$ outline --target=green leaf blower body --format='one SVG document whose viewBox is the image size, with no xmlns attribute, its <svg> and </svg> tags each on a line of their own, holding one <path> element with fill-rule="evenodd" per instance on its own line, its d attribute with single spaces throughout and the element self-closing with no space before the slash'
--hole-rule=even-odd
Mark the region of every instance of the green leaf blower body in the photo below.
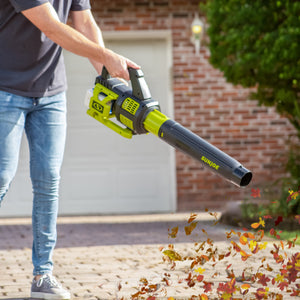
<svg viewBox="0 0 300 300">
<path fill-rule="evenodd" d="M 244 167 L 239 162 L 228 155 L 178 123 L 161 113 L 159 103 L 152 98 L 142 71 L 129 68 L 129 71 L 132 88 L 116 78 L 111 78 L 106 69 L 104 67 L 102 74 L 96 78 L 96 86 L 101 90 L 94 89 L 94 94 L 90 101 L 88 114 L 122 135 L 129 138 L 134 134 L 142 134 L 150 132 L 177 149 L 185 153 L 200 162 L 214 172 L 240 187 L 244 187 L 248 185 L 252 178 L 252 173 Z M 110 106 L 109 114 L 101 115 L 101 109 L 98 109 L 104 102 Z M 115 116 L 119 122 L 126 126 L 124 129 L 108 120 Z M 109 90 L 113 93 L 107 96 Z"/>
</svg>

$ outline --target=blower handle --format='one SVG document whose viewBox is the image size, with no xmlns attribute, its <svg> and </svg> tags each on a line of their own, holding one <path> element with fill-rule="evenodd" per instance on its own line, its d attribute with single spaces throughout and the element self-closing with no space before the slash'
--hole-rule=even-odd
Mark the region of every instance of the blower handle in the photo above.
<svg viewBox="0 0 300 300">
<path fill-rule="evenodd" d="M 128 70 L 132 87 L 132 95 L 140 100 L 146 100 L 151 99 L 151 94 L 148 86 L 145 80 L 144 75 L 141 69 L 136 69 L 129 67 Z M 103 80 L 107 80 L 112 78 L 107 69 L 104 65 L 102 69 L 101 77 Z"/>
</svg>

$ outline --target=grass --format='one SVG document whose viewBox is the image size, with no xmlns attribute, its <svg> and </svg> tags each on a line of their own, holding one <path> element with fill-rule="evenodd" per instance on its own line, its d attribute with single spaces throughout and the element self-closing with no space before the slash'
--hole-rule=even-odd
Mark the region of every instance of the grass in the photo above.
<svg viewBox="0 0 300 300">
<path fill-rule="evenodd" d="M 280 233 L 279 233 L 281 240 L 293 240 L 297 237 L 296 236 L 298 237 L 295 243 L 296 245 L 300 245 L 300 230 L 294 231 L 284 231 L 284 230 Z M 266 233 L 267 236 L 272 237 L 269 233 Z"/>
</svg>

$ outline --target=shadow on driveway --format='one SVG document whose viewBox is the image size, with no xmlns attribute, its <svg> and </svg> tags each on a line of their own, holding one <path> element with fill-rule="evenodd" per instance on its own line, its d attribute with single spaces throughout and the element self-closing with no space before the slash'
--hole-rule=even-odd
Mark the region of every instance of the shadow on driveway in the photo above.
<svg viewBox="0 0 300 300">
<path fill-rule="evenodd" d="M 106 246 L 113 245 L 158 244 L 192 242 L 205 241 L 208 237 L 215 241 L 222 241 L 226 240 L 226 231 L 230 231 L 231 227 L 218 224 L 214 226 L 212 221 L 199 221 L 196 228 L 191 235 L 186 235 L 183 227 L 190 225 L 185 221 L 155 221 L 151 222 L 123 222 L 114 223 L 110 222 L 92 223 L 87 223 L 81 222 L 79 223 L 57 224 L 58 238 L 56 248 L 79 247 Z M 31 248 L 32 240 L 31 225 L 27 224 L 21 225 L 2 225 L 0 227 L 0 250 L 18 249 Z M 176 238 L 169 238 L 168 234 L 172 228 L 178 226 L 179 230 Z"/>
</svg>

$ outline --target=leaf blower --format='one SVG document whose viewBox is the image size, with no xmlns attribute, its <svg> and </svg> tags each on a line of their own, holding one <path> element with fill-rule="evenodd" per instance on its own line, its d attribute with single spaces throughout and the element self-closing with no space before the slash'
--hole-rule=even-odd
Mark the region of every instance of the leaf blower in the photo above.
<svg viewBox="0 0 300 300">
<path fill-rule="evenodd" d="M 239 162 L 220 150 L 189 130 L 173 120 L 169 118 L 160 111 L 160 106 L 158 102 L 152 98 L 141 69 L 128 68 L 132 89 L 124 82 L 116 78 L 111 77 L 106 68 L 103 67 L 102 74 L 96 78 L 95 86 L 93 90 L 88 91 L 85 102 L 88 107 L 87 114 L 124 137 L 130 139 L 133 135 L 144 134 L 149 132 L 155 135 L 165 142 L 195 159 L 214 172 L 238 186 L 243 187 L 247 186 L 250 182 L 252 178 L 252 173 L 244 167 Z M 114 121 L 117 120 L 122 124 Z"/>
</svg>

